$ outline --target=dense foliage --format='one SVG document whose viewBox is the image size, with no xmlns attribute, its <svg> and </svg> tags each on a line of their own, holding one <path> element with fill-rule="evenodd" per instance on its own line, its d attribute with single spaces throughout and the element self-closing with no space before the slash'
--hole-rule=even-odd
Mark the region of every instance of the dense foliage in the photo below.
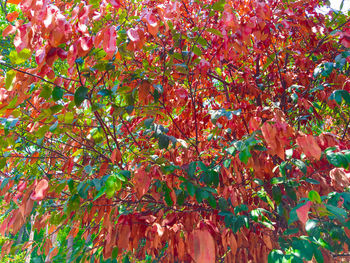
<svg viewBox="0 0 350 263">
<path fill-rule="evenodd" d="M 350 236 L 350 172 L 350 93 L 350 31 L 348 14 L 334 11 L 320 11 L 325 1 L 310 0 L 222 1 L 201 0 L 179 1 L 120 0 L 58 1 L 9 0 L 0 4 L 7 22 L 0 24 L 3 38 L 0 83 L 0 160 L 2 222 L 0 226 L 2 256 L 26 251 L 25 262 L 114 262 L 119 258 L 125 261 L 198 262 L 302 262 L 306 261 L 329 262 L 342 260 L 349 254 Z"/>
</svg>

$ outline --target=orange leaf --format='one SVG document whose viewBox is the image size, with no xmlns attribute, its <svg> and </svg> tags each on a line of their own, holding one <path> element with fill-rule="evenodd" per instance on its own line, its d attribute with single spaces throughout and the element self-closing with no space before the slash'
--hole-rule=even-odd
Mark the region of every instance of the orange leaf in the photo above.
<svg viewBox="0 0 350 263">
<path fill-rule="evenodd" d="M 100 177 L 104 176 L 108 168 L 108 164 L 109 163 L 105 162 L 101 165 L 99 172 L 98 177 Z"/>
<path fill-rule="evenodd" d="M 158 21 L 157 21 L 155 16 L 151 14 L 149 14 L 146 19 L 147 21 L 147 28 L 150 33 L 155 37 L 157 36 L 158 30 Z"/>
<path fill-rule="evenodd" d="M 311 206 L 311 202 L 309 200 L 306 204 L 300 207 L 296 210 L 297 215 L 300 221 L 305 225 L 308 220 L 309 219 L 308 214 L 309 211 Z"/>
<path fill-rule="evenodd" d="M 296 139 L 297 143 L 301 148 L 304 154 L 309 158 L 313 158 L 317 160 L 320 160 L 322 151 L 321 150 L 315 139 L 312 135 L 308 135 L 304 136 L 301 136 Z"/>
<path fill-rule="evenodd" d="M 151 178 L 149 174 L 142 168 L 138 170 L 137 170 L 133 178 L 133 182 L 135 186 L 137 197 L 140 198 L 148 191 L 151 183 Z"/>
<path fill-rule="evenodd" d="M 238 247 L 236 238 L 235 237 L 232 233 L 228 236 L 228 242 L 230 246 L 231 250 L 231 253 L 234 255 L 236 255 Z"/>
<path fill-rule="evenodd" d="M 22 0 L 8 0 L 7 3 L 9 3 L 19 5 L 17 4 L 21 3 Z"/>
<path fill-rule="evenodd" d="M 111 160 L 113 164 L 117 164 L 118 163 L 122 160 L 122 156 L 119 150 L 118 149 L 114 149 L 111 155 Z"/>
<path fill-rule="evenodd" d="M 131 233 L 131 230 L 129 225 L 127 224 L 122 224 L 118 229 L 118 233 L 117 244 L 118 248 L 120 248 L 122 252 L 122 249 L 127 249 L 128 247 L 130 237 Z"/>
<path fill-rule="evenodd" d="M 141 83 L 141 85 L 139 87 L 139 99 L 142 104 L 147 104 L 147 100 L 148 96 L 150 93 L 150 88 L 151 86 L 149 82 L 145 80 L 144 79 Z"/>
<path fill-rule="evenodd" d="M 272 125 L 266 122 L 262 125 L 261 130 L 263 135 L 265 139 L 267 144 L 270 148 L 271 149 L 271 153 L 274 154 L 278 155 L 280 158 L 284 160 L 285 158 L 285 153 L 283 148 L 278 139 L 278 134 L 275 125 Z"/>
<path fill-rule="evenodd" d="M 131 30 L 130 28 L 127 32 L 127 35 L 132 42 L 136 42 L 140 41 L 140 37 L 138 33 L 138 30 L 136 29 L 131 28 Z"/>
<path fill-rule="evenodd" d="M 39 181 L 30 197 L 32 200 L 37 201 L 43 200 L 47 192 L 49 184 L 47 180 L 45 179 L 43 179 Z"/>
<path fill-rule="evenodd" d="M 116 43 L 117 39 L 117 34 L 116 27 L 114 26 L 112 26 L 105 30 L 103 41 L 103 48 L 104 50 L 107 54 L 108 55 L 112 57 L 115 52 L 117 49 Z"/>
<path fill-rule="evenodd" d="M 268 235 L 263 235 L 263 239 L 265 244 L 268 249 L 272 250 L 273 248 L 270 236 Z"/>
<path fill-rule="evenodd" d="M 119 8 L 121 6 L 120 1 L 116 0 L 109 0 L 106 2 L 108 2 L 115 8 Z"/>
<path fill-rule="evenodd" d="M 14 11 L 14 12 L 7 14 L 7 15 L 6 17 L 9 22 L 11 22 L 18 18 L 19 14 L 17 11 Z"/>
<path fill-rule="evenodd" d="M 16 27 L 15 27 L 10 24 L 3 30 L 2 35 L 4 37 L 5 37 L 11 34 L 15 33 L 16 29 Z"/>
<path fill-rule="evenodd" d="M 39 156 L 39 152 L 35 152 L 32 156 L 30 163 L 32 165 L 39 159 L 37 159 Z"/>
<path fill-rule="evenodd" d="M 194 230 L 190 237 L 190 254 L 195 263 L 206 263 L 215 262 L 216 257 L 215 244 L 214 238 L 212 236 L 207 230 Z"/>
</svg>

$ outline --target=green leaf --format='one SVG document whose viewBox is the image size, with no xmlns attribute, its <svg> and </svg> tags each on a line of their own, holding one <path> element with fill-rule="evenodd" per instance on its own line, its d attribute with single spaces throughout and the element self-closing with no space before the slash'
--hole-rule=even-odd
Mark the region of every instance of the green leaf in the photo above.
<svg viewBox="0 0 350 263">
<path fill-rule="evenodd" d="M 31 51 L 28 49 L 24 49 L 19 52 L 21 53 L 16 53 L 18 52 L 14 50 L 10 52 L 9 57 L 10 60 L 12 64 L 21 64 L 25 62 L 31 57 Z"/>
<path fill-rule="evenodd" d="M 318 263 L 324 263 L 324 260 L 323 255 L 321 251 L 317 246 L 316 244 L 312 244 L 313 246 L 313 254 L 317 262 Z"/>
<path fill-rule="evenodd" d="M 112 94 L 111 90 L 107 89 L 103 89 L 101 90 L 96 94 L 103 96 L 110 96 Z"/>
<path fill-rule="evenodd" d="M 106 189 L 105 185 L 104 187 L 102 187 L 95 197 L 93 201 L 95 201 L 103 195 L 105 194 Z"/>
<path fill-rule="evenodd" d="M 275 59 L 276 55 L 275 53 L 271 54 L 266 60 L 267 61 L 264 65 L 262 69 L 263 73 L 267 68 L 268 66 L 272 64 Z"/>
<path fill-rule="evenodd" d="M 71 124 L 72 122 L 73 124 L 74 118 L 74 113 L 72 112 L 68 112 L 64 115 L 64 119 L 65 123 Z"/>
<path fill-rule="evenodd" d="M 24 62 L 30 58 L 31 56 L 31 51 L 29 49 L 23 48 L 25 49 L 22 49 L 18 55 L 18 57 L 22 60 L 20 61 Z"/>
<path fill-rule="evenodd" d="M 207 167 L 202 161 L 198 161 L 198 165 L 201 170 L 202 171 L 206 173 L 208 172 L 208 168 Z"/>
<path fill-rule="evenodd" d="M 224 11 L 225 1 L 220 0 L 216 2 L 215 2 L 212 7 L 213 10 L 218 11 Z"/>
<path fill-rule="evenodd" d="M 311 178 L 308 178 L 304 180 L 307 182 L 313 184 L 320 184 L 320 182 L 316 180 Z"/>
<path fill-rule="evenodd" d="M 131 172 L 127 170 L 123 170 L 119 171 L 120 174 L 126 178 L 129 179 L 131 178 Z"/>
<path fill-rule="evenodd" d="M 282 251 L 281 250 L 277 250 L 275 249 L 271 251 L 268 256 L 268 263 L 280 263 L 284 262 L 284 255 Z"/>
<path fill-rule="evenodd" d="M 300 256 L 305 259 L 307 260 L 311 260 L 313 256 L 313 248 L 310 242 L 306 240 L 300 239 L 295 239 L 292 244 L 294 249 L 298 249 L 300 252 Z"/>
<path fill-rule="evenodd" d="M 348 91 L 344 90 L 337 90 L 333 91 L 329 98 L 330 100 L 334 100 L 340 105 L 343 99 L 347 105 L 350 105 L 350 93 Z"/>
<path fill-rule="evenodd" d="M 12 64 L 20 64 L 16 61 L 20 60 L 18 58 L 18 54 L 14 49 L 13 52 L 12 50 L 8 56 Z"/>
<path fill-rule="evenodd" d="M 154 118 L 149 118 L 145 120 L 144 123 L 145 127 L 149 129 L 151 126 L 154 120 Z"/>
<path fill-rule="evenodd" d="M 115 258 L 113 259 L 117 258 L 118 254 L 118 247 L 114 247 L 112 253 L 112 258 Z M 97 5 L 96 9 L 98 7 Z"/>
<path fill-rule="evenodd" d="M 80 205 L 80 199 L 79 195 L 75 194 L 69 199 L 67 209 L 68 214 L 69 213 L 73 211 L 75 211 L 79 209 Z"/>
<path fill-rule="evenodd" d="M 342 167 L 346 168 L 348 167 L 348 163 L 347 159 L 342 153 L 326 152 L 326 155 L 328 162 L 336 167 Z"/>
<path fill-rule="evenodd" d="M 295 234 L 299 232 L 299 228 L 290 228 L 286 229 L 283 233 L 283 235 L 290 235 Z"/>
<path fill-rule="evenodd" d="M 193 49 L 193 53 L 197 55 L 197 56 L 201 56 L 202 54 L 202 52 L 200 48 L 196 46 L 194 46 Z"/>
<path fill-rule="evenodd" d="M 195 192 L 195 196 L 198 203 L 200 204 L 203 200 L 204 198 L 205 200 L 204 195 L 203 193 L 206 191 L 201 190 L 203 189 L 197 188 Z"/>
<path fill-rule="evenodd" d="M 191 177 L 193 177 L 197 168 L 197 162 L 191 162 L 189 165 L 188 169 L 187 170 L 188 175 Z"/>
<path fill-rule="evenodd" d="M 283 183 L 285 180 L 283 177 L 275 177 L 271 179 L 271 184 L 274 185 Z"/>
<path fill-rule="evenodd" d="M 213 28 L 207 28 L 206 31 L 211 33 L 217 36 L 222 37 L 223 37 L 222 33 L 218 30 Z"/>
<path fill-rule="evenodd" d="M 158 143 L 159 149 L 167 149 L 169 145 L 170 139 L 169 141 L 169 136 L 168 136 L 164 134 L 160 134 L 159 136 Z"/>
<path fill-rule="evenodd" d="M 9 183 L 10 179 L 8 178 L 6 178 L 2 180 L 0 187 L 1 190 L 3 190 L 5 186 Z M 3 159 L 7 160 L 4 158 L 3 158 Z"/>
<path fill-rule="evenodd" d="M 243 152 L 242 150 L 239 154 L 239 158 L 241 161 L 242 162 L 246 164 L 247 164 L 249 158 L 252 156 L 250 152 L 248 147 L 244 147 Z"/>
<path fill-rule="evenodd" d="M 13 70 L 9 70 L 6 74 L 5 87 L 7 90 L 11 90 L 11 89 L 13 82 L 14 79 L 16 75 L 16 72 Z"/>
<path fill-rule="evenodd" d="M 50 110 L 51 114 L 54 114 L 62 110 L 63 108 L 63 106 L 61 105 L 55 104 L 57 105 L 55 105 L 51 107 L 50 106 Z"/>
<path fill-rule="evenodd" d="M 299 204 L 290 211 L 289 216 L 288 225 L 290 225 L 295 222 L 299 220 L 298 216 L 296 212 L 297 209 L 304 205 L 305 205 L 305 203 L 301 203 Z"/>
<path fill-rule="evenodd" d="M 307 172 L 307 168 L 304 162 L 298 159 L 293 159 L 291 160 L 294 165 L 299 168 L 299 170 L 303 172 L 305 175 Z"/>
<path fill-rule="evenodd" d="M 126 182 L 127 181 L 125 177 L 123 177 L 125 176 L 120 173 L 117 173 L 115 174 L 117 178 L 121 181 Z"/>
<path fill-rule="evenodd" d="M 178 205 L 181 205 L 179 206 L 183 205 L 186 195 L 185 197 L 185 192 L 180 190 L 179 194 L 177 196 L 177 201 Z"/>
<path fill-rule="evenodd" d="M 6 158 L 0 158 L 0 169 L 3 169 L 6 165 Z"/>
<path fill-rule="evenodd" d="M 333 69 L 333 63 L 329 62 L 327 62 L 324 64 L 324 68 L 321 73 L 322 76 L 327 77 L 332 73 Z"/>
<path fill-rule="evenodd" d="M 40 97 L 47 99 L 49 99 L 51 97 L 52 91 L 52 90 L 49 86 L 45 85 L 42 88 L 40 95 Z"/>
<path fill-rule="evenodd" d="M 78 186 L 77 187 L 77 191 L 80 197 L 84 199 L 86 199 L 88 196 L 88 190 L 90 186 L 85 182 L 80 182 Z"/>
<path fill-rule="evenodd" d="M 86 97 L 88 93 L 88 88 L 84 87 L 85 86 L 80 86 L 76 91 L 74 95 L 74 101 L 77 107 L 79 107 L 86 98 Z"/>
<path fill-rule="evenodd" d="M 275 201 L 277 205 L 281 202 L 282 198 L 282 193 L 280 187 L 277 186 L 273 186 L 272 189 L 272 194 L 273 198 Z"/>
<path fill-rule="evenodd" d="M 218 203 L 218 205 L 221 211 L 227 211 L 228 209 L 228 204 L 226 200 L 227 199 L 221 198 L 219 198 Z"/>
<path fill-rule="evenodd" d="M 209 194 L 207 198 L 207 200 L 209 204 L 212 208 L 216 209 L 217 204 L 215 199 L 213 195 L 211 194 Z"/>
<path fill-rule="evenodd" d="M 297 201 L 297 198 L 296 193 L 294 189 L 295 188 L 289 185 L 285 185 L 285 189 L 288 196 L 295 201 Z"/>
<path fill-rule="evenodd" d="M 164 199 L 165 201 L 168 206 L 173 206 L 173 202 L 171 198 L 170 193 L 171 192 L 169 188 L 166 184 L 163 185 Z"/>
<path fill-rule="evenodd" d="M 327 204 L 326 207 L 327 210 L 337 218 L 340 222 L 344 224 L 346 219 L 348 218 L 347 213 L 344 209 L 331 205 Z"/>
<path fill-rule="evenodd" d="M 51 126 L 50 126 L 49 130 L 52 132 L 55 131 L 58 125 L 58 121 L 57 121 Z"/>
<path fill-rule="evenodd" d="M 320 239 L 320 229 L 318 227 L 318 221 L 316 220 L 311 219 L 307 221 L 305 226 L 305 230 L 307 231 L 309 235 L 314 237 L 318 239 L 319 237 Z"/>
<path fill-rule="evenodd" d="M 58 101 L 58 100 L 62 99 L 64 92 L 64 90 L 57 86 L 55 86 L 52 92 L 52 97 L 54 101 Z"/>
<path fill-rule="evenodd" d="M 195 193 L 195 187 L 191 182 L 187 182 L 186 184 L 187 190 L 189 195 L 193 197 Z"/>
<path fill-rule="evenodd" d="M 320 204 L 321 202 L 322 204 L 321 198 L 319 194 L 319 193 L 314 190 L 311 190 L 308 195 L 308 196 L 310 200 L 310 201 L 315 202 Z"/>
</svg>

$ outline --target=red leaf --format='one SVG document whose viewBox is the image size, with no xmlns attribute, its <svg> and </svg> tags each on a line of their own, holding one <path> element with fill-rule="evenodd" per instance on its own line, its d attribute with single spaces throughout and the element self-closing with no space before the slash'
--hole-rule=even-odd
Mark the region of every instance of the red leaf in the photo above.
<svg viewBox="0 0 350 263">
<path fill-rule="evenodd" d="M 46 55 L 46 53 L 45 49 L 41 49 L 37 50 L 35 59 L 37 63 L 38 64 L 39 64 L 43 63 Z"/>
<path fill-rule="evenodd" d="M 19 5 L 17 4 L 21 3 L 22 0 L 8 0 L 7 3 L 9 3 Z"/>
<path fill-rule="evenodd" d="M 131 234 L 131 230 L 129 224 L 123 224 L 118 227 L 118 232 L 117 245 L 121 250 L 122 252 L 122 249 L 127 249 L 128 247 L 129 241 Z"/>
<path fill-rule="evenodd" d="M 63 60 L 67 58 L 68 54 L 66 51 L 60 48 L 57 49 L 57 54 L 59 58 Z"/>
<path fill-rule="evenodd" d="M 158 22 L 156 18 L 153 14 L 149 14 L 149 16 L 148 14 L 146 18 L 147 24 L 147 28 L 150 33 L 155 37 L 157 36 L 158 30 Z"/>
<path fill-rule="evenodd" d="M 127 35 L 132 42 L 136 42 L 140 41 L 140 36 L 139 38 L 138 30 L 136 29 L 131 28 L 131 30 L 130 28 L 127 32 Z"/>
<path fill-rule="evenodd" d="M 190 238 L 190 251 L 189 251 L 192 258 L 196 263 L 206 263 L 215 262 L 216 257 L 215 244 L 214 238 L 212 236 L 207 230 L 195 230 L 191 233 Z"/>
<path fill-rule="evenodd" d="M 112 160 L 113 164 L 117 164 L 118 163 L 122 160 L 122 156 L 119 150 L 118 149 L 114 149 L 111 155 L 111 162 Z"/>
<path fill-rule="evenodd" d="M 64 32 L 61 28 L 57 27 L 55 27 L 51 32 L 49 38 L 49 42 L 52 47 L 57 47 L 64 42 Z"/>
<path fill-rule="evenodd" d="M 321 150 L 315 139 L 312 135 L 309 135 L 305 136 L 301 136 L 296 139 L 297 143 L 301 148 L 304 154 L 309 158 L 313 158 L 317 160 L 320 160 L 322 151 Z"/>
<path fill-rule="evenodd" d="M 4 37 L 5 37 L 11 34 L 15 33 L 16 29 L 16 27 L 15 27 L 10 24 L 3 30 L 2 35 Z"/>
<path fill-rule="evenodd" d="M 13 42 L 16 48 L 17 52 L 19 52 L 25 48 L 27 47 L 28 43 L 28 28 L 30 27 L 30 23 L 23 25 L 19 27 L 18 28 L 17 33 L 14 39 L 14 42 Z"/>
<path fill-rule="evenodd" d="M 43 200 L 47 192 L 48 188 L 49 185 L 47 180 L 46 179 L 42 179 L 37 185 L 34 190 L 30 197 L 32 200 L 37 201 Z"/>
<path fill-rule="evenodd" d="M 270 147 L 272 154 L 276 154 L 277 155 L 282 159 L 284 160 L 285 158 L 285 154 L 284 149 L 282 146 L 278 137 L 278 134 L 276 126 L 266 122 L 262 125 L 261 130 L 263 135 L 265 139 L 268 146 Z"/>
<path fill-rule="evenodd" d="M 93 42 L 91 37 L 88 37 L 87 36 L 79 38 L 78 43 L 78 52 L 80 56 L 85 56 L 93 46 Z"/>
<path fill-rule="evenodd" d="M 234 14 L 232 9 L 231 9 L 230 5 L 226 4 L 224 8 L 224 13 L 223 11 L 222 19 L 224 23 L 227 27 L 235 28 L 237 23 L 237 20 Z"/>
<path fill-rule="evenodd" d="M 107 170 L 109 165 L 107 164 L 109 163 L 106 162 L 102 163 L 102 164 L 100 168 L 98 177 L 100 177 L 104 176 Z"/>
<path fill-rule="evenodd" d="M 120 1 L 116 0 L 107 0 L 107 2 L 108 2 L 115 8 L 119 8 L 121 6 Z"/>
<path fill-rule="evenodd" d="M 38 159 L 37 159 L 39 156 L 39 152 L 35 152 L 32 156 L 31 160 L 30 161 L 31 166 L 32 165 L 37 162 Z"/>
<path fill-rule="evenodd" d="M 141 168 L 135 172 L 135 174 L 133 178 L 133 182 L 135 186 L 137 197 L 140 199 L 149 189 L 151 182 L 151 178 L 150 174 L 146 172 L 143 168 Z"/>
<path fill-rule="evenodd" d="M 346 29 L 342 32 L 340 34 L 340 41 L 341 43 L 344 47 L 349 48 L 350 46 L 350 29 L 348 28 Z"/>
<path fill-rule="evenodd" d="M 296 210 L 297 215 L 300 221 L 305 225 L 309 218 L 308 216 L 308 213 L 310 209 L 311 203 L 309 200 L 306 204 L 300 207 Z"/>
<path fill-rule="evenodd" d="M 6 19 L 10 22 L 11 22 L 18 18 L 19 14 L 17 11 L 14 11 L 14 12 L 7 14 Z"/>
<path fill-rule="evenodd" d="M 117 48 L 116 44 L 117 34 L 116 27 L 114 26 L 110 26 L 112 27 L 107 28 L 104 33 L 103 44 L 103 48 L 107 55 L 112 56 L 115 52 Z"/>
<path fill-rule="evenodd" d="M 139 85 L 139 99 L 142 104 L 147 104 L 148 100 L 148 97 L 150 93 L 151 84 L 148 81 L 144 80 L 141 83 L 140 87 Z"/>
</svg>

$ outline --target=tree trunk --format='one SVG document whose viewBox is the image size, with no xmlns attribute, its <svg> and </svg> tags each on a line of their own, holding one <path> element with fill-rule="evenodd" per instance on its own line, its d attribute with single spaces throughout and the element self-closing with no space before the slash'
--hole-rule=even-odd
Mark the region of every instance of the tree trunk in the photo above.
<svg viewBox="0 0 350 263">
<path fill-rule="evenodd" d="M 29 240 L 30 244 L 27 250 L 27 253 L 25 259 L 25 263 L 30 263 L 31 259 L 31 256 L 34 238 L 34 231 L 33 227 L 36 215 L 32 214 L 30 220 L 30 229 Z"/>
<path fill-rule="evenodd" d="M 67 250 L 66 261 L 67 263 L 71 262 L 71 259 L 73 248 L 74 237 L 71 235 L 69 235 L 67 241 Z"/>
</svg>

